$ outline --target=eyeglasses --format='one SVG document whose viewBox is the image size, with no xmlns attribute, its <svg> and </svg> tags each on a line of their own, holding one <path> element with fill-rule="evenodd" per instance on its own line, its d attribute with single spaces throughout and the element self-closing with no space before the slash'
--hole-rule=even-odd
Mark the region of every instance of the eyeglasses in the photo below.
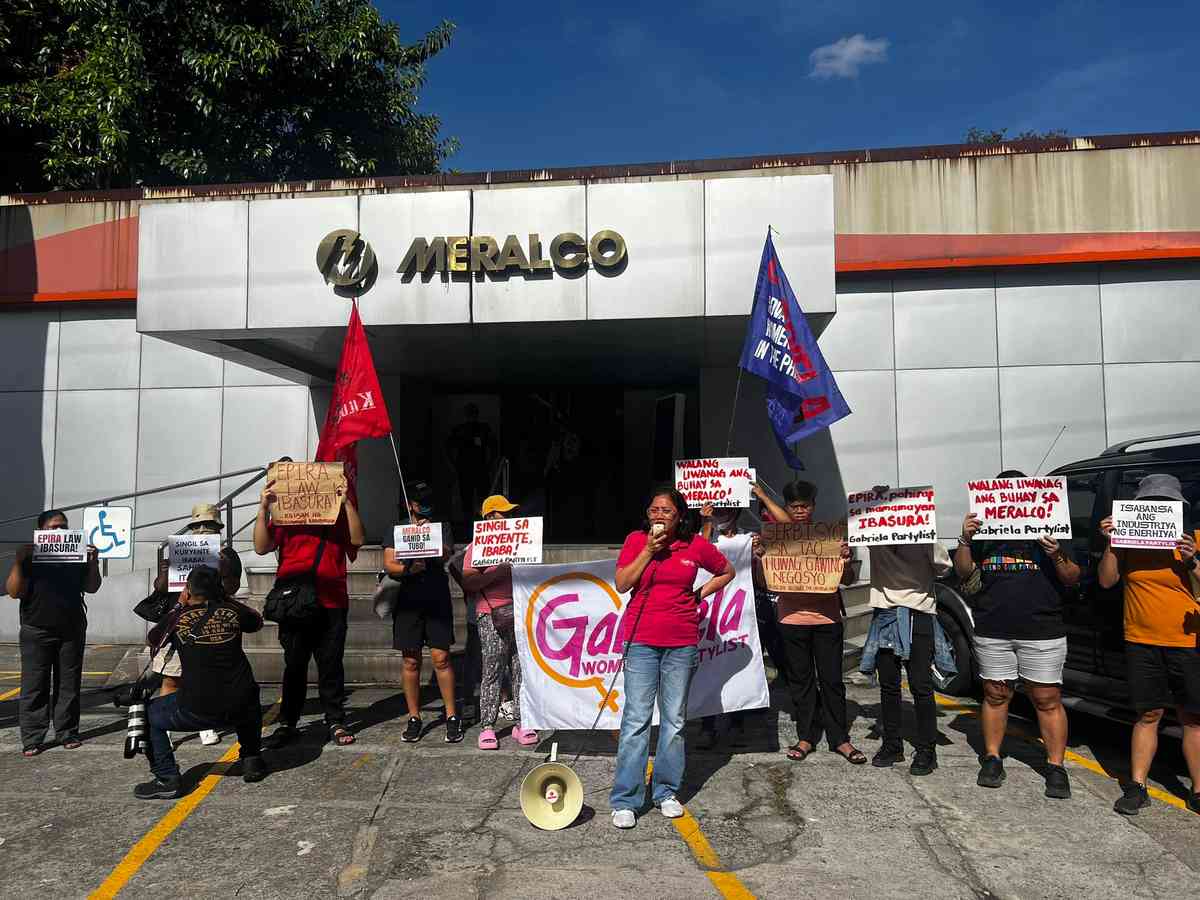
<svg viewBox="0 0 1200 900">
<path fill-rule="evenodd" d="M 673 507 L 652 507 L 647 510 L 647 514 L 652 514 L 671 515 L 676 513 L 676 509 Z"/>
</svg>

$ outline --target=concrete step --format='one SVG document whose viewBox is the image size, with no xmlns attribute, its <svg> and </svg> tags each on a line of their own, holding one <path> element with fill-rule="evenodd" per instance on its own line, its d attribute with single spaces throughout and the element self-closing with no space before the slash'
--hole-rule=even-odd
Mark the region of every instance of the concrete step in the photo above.
<svg viewBox="0 0 1200 900">
<path fill-rule="evenodd" d="M 843 647 L 843 673 L 857 672 L 866 638 L 865 634 L 857 637 L 845 640 Z"/>
</svg>

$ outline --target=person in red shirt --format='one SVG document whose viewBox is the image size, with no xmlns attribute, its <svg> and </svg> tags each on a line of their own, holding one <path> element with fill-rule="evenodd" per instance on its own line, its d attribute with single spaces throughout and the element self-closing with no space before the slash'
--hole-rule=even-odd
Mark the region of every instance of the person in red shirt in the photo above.
<svg viewBox="0 0 1200 900">
<path fill-rule="evenodd" d="M 617 561 L 615 584 L 620 593 L 632 592 L 621 622 L 621 640 L 626 646 L 624 672 L 625 697 L 617 755 L 616 775 L 610 798 L 613 824 L 619 828 L 632 828 L 645 801 L 645 771 L 648 760 L 650 729 L 656 698 L 660 715 L 660 730 L 652 782 L 652 801 L 667 818 L 682 817 L 684 810 L 676 797 L 685 769 L 684 729 L 690 680 L 698 662 L 699 601 L 726 586 L 735 577 L 731 564 L 710 542 L 694 533 L 685 499 L 675 488 L 665 487 L 652 493 L 641 529 L 627 536 Z M 694 587 L 700 568 L 713 575 L 698 591 Z"/>
<path fill-rule="evenodd" d="M 295 739 L 299 734 L 297 726 L 307 693 L 307 675 L 310 658 L 316 658 L 319 693 L 331 741 L 342 746 L 354 743 L 355 739 L 345 726 L 345 680 L 343 663 L 349 602 L 347 586 L 347 561 L 353 561 L 365 540 L 363 525 L 355 506 L 347 496 L 336 524 L 330 526 L 308 525 L 275 526 L 270 519 L 270 505 L 275 499 L 272 480 L 263 488 L 254 531 L 255 552 L 263 556 L 278 549 L 279 561 L 277 579 L 302 576 L 312 571 L 316 561 L 316 586 L 322 610 L 320 615 L 300 627 L 280 623 L 279 636 L 285 658 L 280 715 L 281 725 L 269 739 L 269 746 L 277 748 Z"/>
</svg>

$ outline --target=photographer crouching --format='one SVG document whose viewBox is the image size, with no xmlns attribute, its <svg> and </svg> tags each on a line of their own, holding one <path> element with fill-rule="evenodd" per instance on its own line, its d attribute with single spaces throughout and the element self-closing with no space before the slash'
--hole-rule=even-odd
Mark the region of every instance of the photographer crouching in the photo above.
<svg viewBox="0 0 1200 900">
<path fill-rule="evenodd" d="M 264 626 L 261 614 L 227 596 L 217 571 L 209 567 L 197 567 L 191 573 L 174 609 L 151 631 L 148 639 L 153 652 L 172 641 L 180 658 L 185 676 L 177 692 L 153 699 L 148 703 L 149 743 L 147 754 L 154 780 L 135 786 L 134 795 L 141 799 L 174 799 L 182 796 L 180 774 L 168 732 L 185 732 L 234 727 L 239 740 L 243 781 L 258 782 L 266 776 L 268 770 L 260 754 L 262 721 L 259 689 L 242 646 L 241 634 L 256 632 Z"/>
</svg>

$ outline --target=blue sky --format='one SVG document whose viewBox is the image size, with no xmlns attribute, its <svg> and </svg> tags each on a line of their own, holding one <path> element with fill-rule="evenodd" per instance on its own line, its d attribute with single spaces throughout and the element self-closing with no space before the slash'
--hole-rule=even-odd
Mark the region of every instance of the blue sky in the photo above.
<svg viewBox="0 0 1200 900">
<path fill-rule="evenodd" d="M 1194 86 L 1200 82 L 1200 7 L 1192 4 L 1049 2 L 1041 4 L 851 0 L 662 3 L 416 3 L 405 0 L 376 0 L 384 15 L 400 24 L 403 37 L 412 41 L 444 16 L 459 26 L 451 46 L 432 62 L 419 108 L 442 116 L 444 133 L 462 141 L 462 149 L 447 165 L 463 171 L 604 164 L 959 142 L 967 128 L 1065 129 L 1073 135 L 1198 129 Z"/>
</svg>

